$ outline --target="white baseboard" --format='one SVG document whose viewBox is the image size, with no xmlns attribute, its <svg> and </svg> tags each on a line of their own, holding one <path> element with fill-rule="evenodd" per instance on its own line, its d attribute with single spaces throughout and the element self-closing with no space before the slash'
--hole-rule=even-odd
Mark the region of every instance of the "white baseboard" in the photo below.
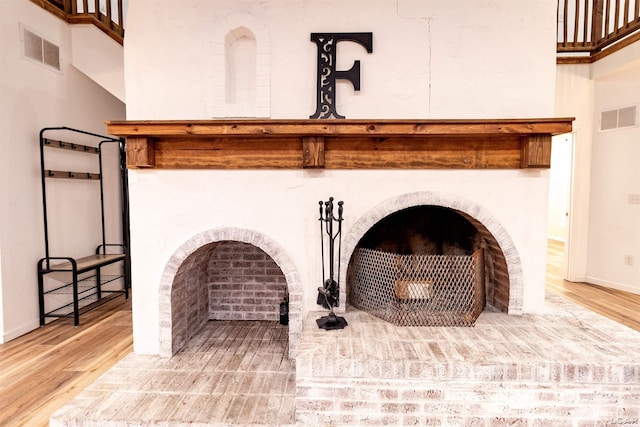
<svg viewBox="0 0 640 427">
<path fill-rule="evenodd" d="M 36 320 L 26 325 L 20 327 L 8 332 L 4 332 L 1 337 L 2 341 L 0 343 L 4 343 L 12 340 L 19 337 L 40 327 L 39 320 Z"/>
<path fill-rule="evenodd" d="M 640 295 L 640 288 L 623 284 L 622 284 L 587 276 L 584 281 L 585 282 L 622 291 Z"/>
<path fill-rule="evenodd" d="M 588 282 L 588 278 L 585 276 L 575 276 L 577 277 L 568 278 L 564 279 L 570 282 L 579 282 L 586 283 Z"/>
</svg>

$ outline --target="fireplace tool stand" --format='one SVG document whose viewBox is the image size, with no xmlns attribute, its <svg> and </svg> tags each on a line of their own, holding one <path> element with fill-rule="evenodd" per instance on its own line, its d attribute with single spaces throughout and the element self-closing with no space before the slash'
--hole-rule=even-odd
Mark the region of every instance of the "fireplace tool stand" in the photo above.
<svg viewBox="0 0 640 427">
<path fill-rule="evenodd" d="M 318 294 L 317 303 L 330 310 L 329 314 L 316 320 L 318 327 L 327 330 L 342 329 L 348 325 L 346 320 L 342 317 L 336 316 L 334 309 L 339 303 L 339 281 L 333 278 L 339 276 L 340 268 L 341 230 L 343 207 L 343 201 L 338 202 L 338 211 L 337 218 L 334 214 L 333 197 L 330 197 L 327 202 L 320 201 L 319 203 L 322 262 L 323 286 L 318 288 Z M 328 278 L 325 274 L 325 248 L 324 241 L 326 237 L 328 241 L 327 247 L 328 257 Z M 335 251 L 336 247 L 336 240 L 338 240 L 337 257 L 337 276 L 335 273 L 334 267 L 336 263 Z M 334 232 L 334 221 L 337 225 L 337 229 Z"/>
</svg>

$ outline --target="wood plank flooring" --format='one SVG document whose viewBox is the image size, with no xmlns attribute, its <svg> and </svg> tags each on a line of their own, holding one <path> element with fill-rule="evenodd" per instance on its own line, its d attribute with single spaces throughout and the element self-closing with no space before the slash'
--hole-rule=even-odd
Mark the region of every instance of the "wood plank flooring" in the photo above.
<svg viewBox="0 0 640 427">
<path fill-rule="evenodd" d="M 75 328 L 71 319 L 61 319 L 5 344 L 0 345 L 0 426 L 47 426 L 50 415 L 91 383 L 132 350 L 131 303 L 120 297 L 82 316 L 80 326 Z M 640 331 L 640 296 L 624 292 L 582 283 L 572 283 L 562 280 L 563 245 L 550 241 L 546 288 L 588 308 L 634 329 Z"/>
<path fill-rule="evenodd" d="M 564 252 L 563 243 L 555 241 L 549 241 L 548 250 L 546 284 L 546 290 L 560 295 L 593 311 L 629 327 L 640 332 L 640 295 L 595 285 L 568 281 L 562 279 L 562 272 Z"/>
<path fill-rule="evenodd" d="M 0 346 L 0 426 L 48 426 L 49 415 L 89 385 L 132 350 L 131 301 L 125 301 L 123 296 L 119 296 L 81 317 L 79 327 L 73 327 L 73 319 L 60 319 L 21 337 Z"/>
</svg>

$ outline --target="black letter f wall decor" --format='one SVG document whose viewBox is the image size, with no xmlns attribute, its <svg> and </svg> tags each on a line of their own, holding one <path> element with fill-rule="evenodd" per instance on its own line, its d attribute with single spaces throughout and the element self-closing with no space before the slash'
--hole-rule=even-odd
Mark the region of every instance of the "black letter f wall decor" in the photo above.
<svg viewBox="0 0 640 427">
<path fill-rule="evenodd" d="M 337 44 L 342 41 L 350 41 L 358 43 L 366 49 L 368 53 L 372 53 L 372 33 L 311 33 L 311 39 L 317 46 L 318 56 L 317 65 L 318 69 L 317 74 L 317 105 L 316 112 L 309 117 L 312 119 L 346 118 L 336 111 L 336 79 L 345 79 L 352 83 L 355 91 L 360 91 L 360 61 L 356 60 L 351 68 L 345 71 L 336 71 L 336 56 Z"/>
</svg>

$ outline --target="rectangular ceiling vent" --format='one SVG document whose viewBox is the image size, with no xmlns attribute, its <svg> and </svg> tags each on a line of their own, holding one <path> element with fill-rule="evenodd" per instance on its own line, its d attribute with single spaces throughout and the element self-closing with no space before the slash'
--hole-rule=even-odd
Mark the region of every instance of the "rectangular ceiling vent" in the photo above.
<svg viewBox="0 0 640 427">
<path fill-rule="evenodd" d="M 601 131 L 611 130 L 620 128 L 633 127 L 637 126 L 637 105 L 627 107 L 604 111 L 601 112 L 600 128 Z"/>
<path fill-rule="evenodd" d="M 25 27 L 22 27 L 24 51 L 25 57 L 40 63 L 50 68 L 60 71 L 60 48 L 55 44 L 47 40 Z"/>
</svg>

